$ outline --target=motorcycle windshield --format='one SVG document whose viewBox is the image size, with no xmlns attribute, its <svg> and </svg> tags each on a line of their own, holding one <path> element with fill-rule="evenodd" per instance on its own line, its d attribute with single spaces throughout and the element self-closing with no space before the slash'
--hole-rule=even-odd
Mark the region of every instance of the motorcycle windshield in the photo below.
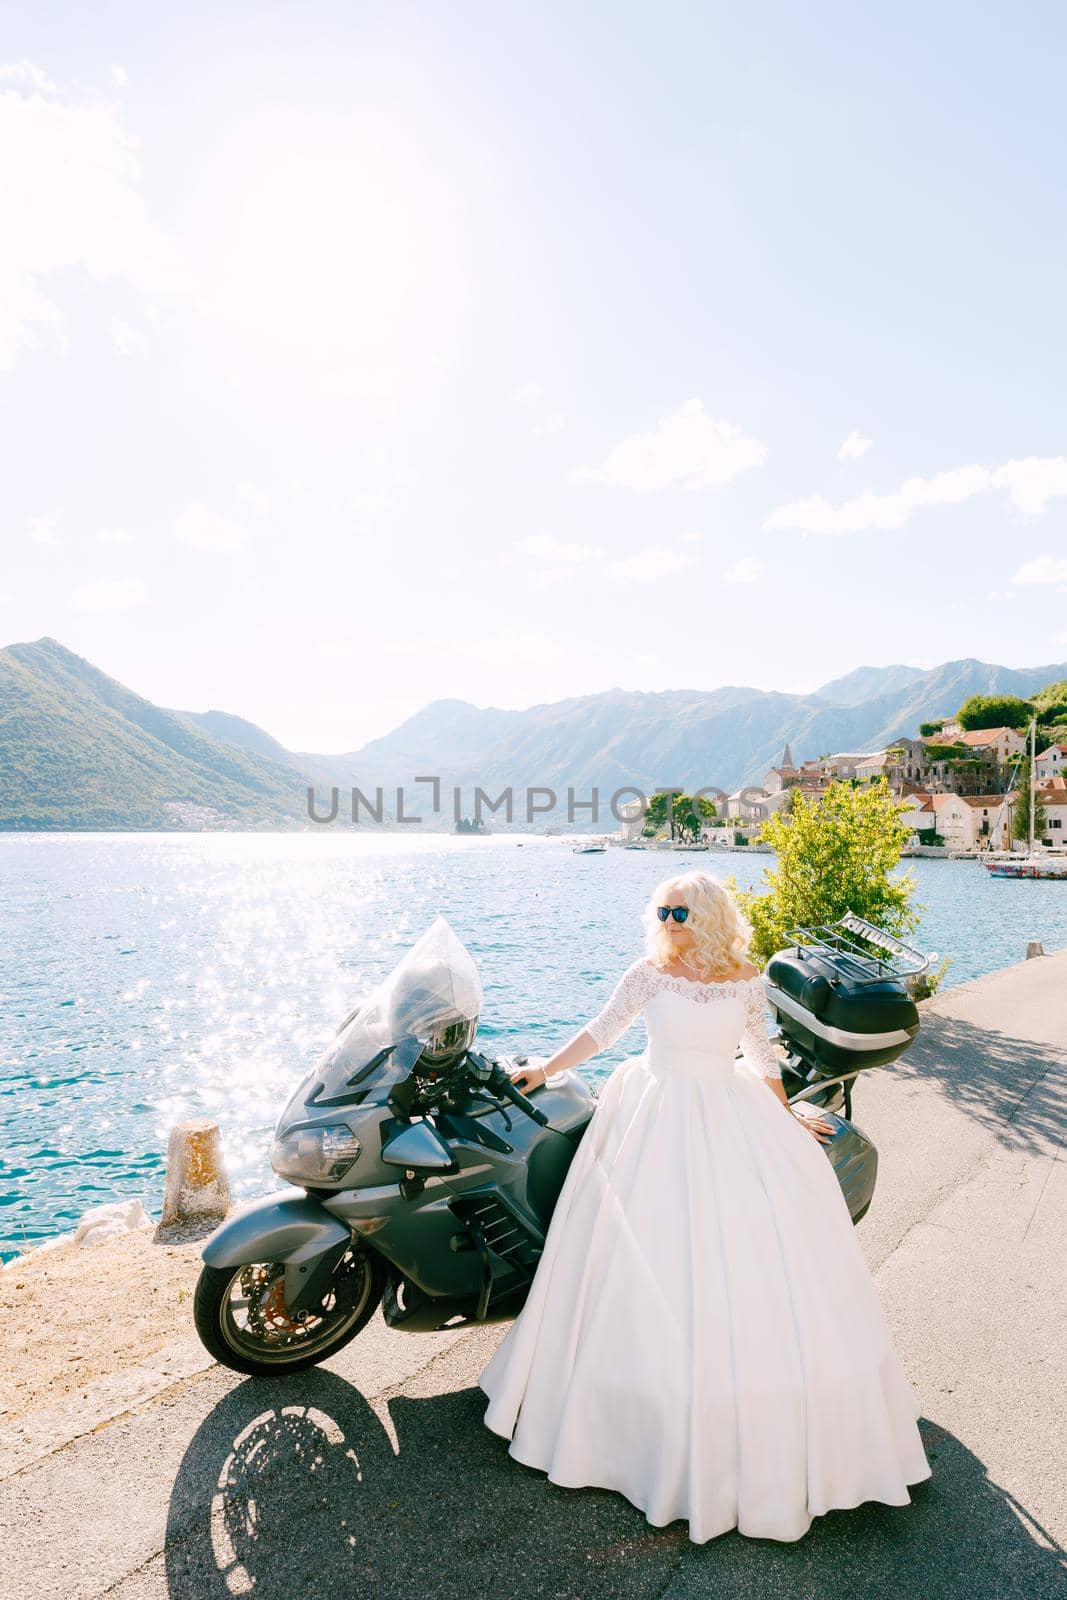
<svg viewBox="0 0 1067 1600">
<path fill-rule="evenodd" d="M 301 1086 L 282 1120 L 287 1121 L 299 1100 L 300 1106 L 357 1100 L 362 1104 L 385 1103 L 393 1089 L 408 1076 L 427 1043 L 450 1024 L 467 1024 L 472 1035 L 483 1000 L 482 986 L 472 957 L 444 917 L 439 915 L 395 967 L 343 1023 L 311 1073 Z"/>
</svg>

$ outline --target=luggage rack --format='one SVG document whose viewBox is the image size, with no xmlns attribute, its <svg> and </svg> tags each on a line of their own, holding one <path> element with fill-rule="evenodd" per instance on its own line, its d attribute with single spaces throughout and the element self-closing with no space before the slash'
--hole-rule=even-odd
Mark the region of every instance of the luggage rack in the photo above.
<svg viewBox="0 0 1067 1600">
<path fill-rule="evenodd" d="M 890 976 L 902 979 L 923 974 L 938 957 L 936 953 L 926 955 L 849 911 L 837 923 L 797 927 L 787 930 L 787 936 L 798 957 L 805 953 L 815 953 L 831 960 L 842 973 L 857 983 L 876 983 Z M 875 947 L 874 952 L 864 947 L 860 940 Z"/>
</svg>

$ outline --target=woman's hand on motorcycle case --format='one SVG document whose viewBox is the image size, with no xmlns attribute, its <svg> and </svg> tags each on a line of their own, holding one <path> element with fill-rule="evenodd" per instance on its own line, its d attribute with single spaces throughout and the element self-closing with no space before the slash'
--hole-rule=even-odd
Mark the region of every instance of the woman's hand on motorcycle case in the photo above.
<svg viewBox="0 0 1067 1600">
<path fill-rule="evenodd" d="M 836 1130 L 833 1124 L 827 1121 L 823 1117 L 790 1107 L 791 1114 L 821 1143 L 829 1142 Z"/>
</svg>

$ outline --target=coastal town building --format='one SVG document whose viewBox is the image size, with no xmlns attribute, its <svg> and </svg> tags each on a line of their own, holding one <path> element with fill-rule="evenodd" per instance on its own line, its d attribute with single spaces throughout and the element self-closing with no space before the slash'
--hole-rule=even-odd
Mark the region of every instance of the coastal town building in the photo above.
<svg viewBox="0 0 1067 1600">
<path fill-rule="evenodd" d="M 1067 772 L 1067 744 L 1056 743 L 1036 754 L 1034 764 L 1035 776 L 1038 782 L 1056 777 Z"/>
<path fill-rule="evenodd" d="M 1008 727 L 963 732 L 955 719 L 942 718 L 938 735 L 900 736 L 881 751 L 840 751 L 795 763 L 788 742 L 778 763 L 767 771 L 762 785 L 740 787 L 719 806 L 719 821 L 757 826 L 788 806 L 797 792 L 807 800 L 817 800 L 833 782 L 848 782 L 863 786 L 884 781 L 892 795 L 910 803 L 902 819 L 910 831 L 909 845 L 942 842 L 954 851 L 984 848 L 1010 849 L 1019 757 L 1026 747 L 1026 735 Z M 1035 778 L 1046 815 L 1045 842 L 1067 845 L 1067 744 L 1055 743 L 1040 752 L 1035 761 Z M 632 801 L 622 807 L 621 834 L 627 841 L 641 837 L 644 819 L 640 802 Z"/>
<path fill-rule="evenodd" d="M 1023 752 L 1026 746 L 1026 736 L 1015 729 L 1006 726 L 993 729 L 973 730 L 959 734 L 956 742 L 967 746 L 976 753 L 991 752 L 993 760 L 1003 762 L 1013 760 Z"/>
<path fill-rule="evenodd" d="M 870 753 L 855 765 L 855 776 L 862 782 L 877 781 L 883 777 L 891 784 L 902 775 L 900 753 L 894 747 Z"/>
<path fill-rule="evenodd" d="M 899 754 L 894 773 L 899 783 L 917 783 L 930 792 L 974 796 L 990 793 L 1005 793 L 1010 786 L 1015 774 L 1006 757 L 1001 758 L 997 750 L 1008 749 L 1013 760 L 1012 742 L 1020 737 L 1011 729 L 978 730 L 947 741 L 937 736 L 924 736 L 917 740 L 902 738 L 895 741 L 892 749 Z M 1000 738 L 1007 733 L 1012 739 Z"/>
<path fill-rule="evenodd" d="M 1004 805 L 1004 795 L 994 794 L 971 796 L 943 793 L 930 796 L 936 820 L 936 831 L 949 849 L 966 850 L 989 846 L 998 849 L 1010 849 L 1013 802 Z M 1002 811 L 999 826 L 996 819 Z"/>
<path fill-rule="evenodd" d="M 762 797 L 755 800 L 754 805 L 757 820 L 763 821 L 767 820 L 774 814 L 791 804 L 793 789 L 799 787 L 803 791 L 803 786 L 793 786 L 779 791 L 769 793 Z"/>
<path fill-rule="evenodd" d="M 911 803 L 910 809 L 902 813 L 900 822 L 912 830 L 908 843 L 913 846 L 922 843 L 920 835 L 934 833 L 937 828 L 937 815 L 930 795 L 919 791 L 907 796 Z"/>
<path fill-rule="evenodd" d="M 939 724 L 939 730 L 933 737 L 941 741 L 952 741 L 959 737 L 962 731 L 961 726 L 956 716 L 930 719 Z"/>
<path fill-rule="evenodd" d="M 645 807 L 643 802 L 637 798 L 625 803 L 619 807 L 620 819 L 620 832 L 624 840 L 628 841 L 641 838 L 645 820 Z"/>
<path fill-rule="evenodd" d="M 804 762 L 801 769 L 802 774 L 809 777 L 813 775 L 828 781 L 837 781 L 848 780 L 858 776 L 858 768 L 874 759 L 886 755 L 885 751 L 867 752 L 837 752 Z"/>
<path fill-rule="evenodd" d="M 760 808 L 770 797 L 766 790 L 759 790 L 752 786 L 747 786 L 729 795 L 724 808 L 728 819 L 746 822 L 764 821 L 767 814 Z M 784 797 L 786 791 L 780 791 Z"/>
<path fill-rule="evenodd" d="M 799 784 L 803 774 L 794 764 L 789 744 L 787 741 L 779 764 L 771 768 L 764 776 L 763 787 L 768 794 L 778 793 Z"/>
<path fill-rule="evenodd" d="M 784 791 L 799 784 L 802 777 L 801 771 L 792 767 L 783 765 L 770 768 L 763 778 L 763 787 L 767 793 L 776 793 Z"/>
<path fill-rule="evenodd" d="M 894 756 L 894 765 L 899 775 L 899 782 L 921 784 L 926 774 L 928 759 L 924 740 L 901 737 L 895 740 L 891 748 Z"/>
<path fill-rule="evenodd" d="M 1057 775 L 1037 785 L 1038 797 L 1045 816 L 1044 841 L 1049 844 L 1067 847 L 1067 776 Z"/>
</svg>

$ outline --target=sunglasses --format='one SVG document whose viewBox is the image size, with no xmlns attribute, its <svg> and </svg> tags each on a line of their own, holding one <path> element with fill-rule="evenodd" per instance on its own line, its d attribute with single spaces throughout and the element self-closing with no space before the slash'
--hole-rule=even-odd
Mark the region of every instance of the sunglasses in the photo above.
<svg viewBox="0 0 1067 1600">
<path fill-rule="evenodd" d="M 687 920 L 689 913 L 689 908 L 682 906 L 670 907 L 662 905 L 656 908 L 658 919 L 664 924 L 672 915 L 675 922 L 683 923 Z"/>
</svg>

